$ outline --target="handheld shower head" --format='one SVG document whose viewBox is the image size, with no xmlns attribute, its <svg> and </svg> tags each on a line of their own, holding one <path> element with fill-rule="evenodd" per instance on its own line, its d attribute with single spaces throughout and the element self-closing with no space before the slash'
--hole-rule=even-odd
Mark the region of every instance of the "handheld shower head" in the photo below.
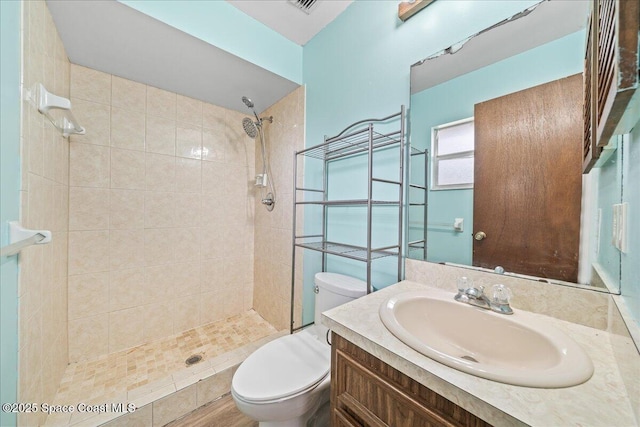
<svg viewBox="0 0 640 427">
<path fill-rule="evenodd" d="M 244 130 L 247 134 L 247 135 L 253 139 L 255 139 L 258 133 L 258 129 L 256 124 L 253 120 L 248 117 L 245 117 L 242 122 L 242 125 Z"/>
<path fill-rule="evenodd" d="M 249 108 L 253 109 L 254 108 L 254 104 L 250 99 L 245 96 L 243 96 L 242 99 L 243 103 Z"/>
</svg>

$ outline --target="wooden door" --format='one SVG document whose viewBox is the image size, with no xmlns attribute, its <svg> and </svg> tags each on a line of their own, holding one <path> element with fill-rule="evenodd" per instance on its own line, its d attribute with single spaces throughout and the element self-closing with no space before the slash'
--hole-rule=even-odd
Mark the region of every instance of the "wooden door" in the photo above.
<svg viewBox="0 0 640 427">
<path fill-rule="evenodd" d="M 568 281 L 577 282 L 580 224 L 582 165 L 582 75 L 578 74 L 481 103 L 475 106 L 475 142 L 474 235 L 482 230 L 487 236 L 482 240 L 473 240 L 473 265 L 492 269 L 500 265 L 507 271 Z"/>
</svg>

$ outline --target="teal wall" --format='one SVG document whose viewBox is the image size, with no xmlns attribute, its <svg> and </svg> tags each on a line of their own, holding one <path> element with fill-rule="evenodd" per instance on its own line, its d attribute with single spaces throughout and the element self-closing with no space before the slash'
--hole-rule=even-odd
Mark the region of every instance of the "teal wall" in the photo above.
<svg viewBox="0 0 640 427">
<path fill-rule="evenodd" d="M 411 96 L 411 144 L 420 149 L 431 148 L 431 129 L 436 126 L 474 116 L 474 104 L 581 72 L 583 67 L 584 31 L 580 31 L 506 59 L 425 90 Z M 451 262 L 468 265 L 472 265 L 473 195 L 473 190 L 437 190 L 428 192 L 428 219 L 427 238 L 428 243 L 427 260 L 434 262 Z M 412 226 L 409 238 L 415 241 L 422 232 L 418 227 L 415 215 L 423 215 L 414 208 L 410 214 L 409 222 Z M 464 218 L 464 232 L 459 233 L 436 224 L 451 223 L 458 217 Z M 418 182 L 419 176 L 424 175 L 423 160 L 418 164 L 412 164 L 412 175 L 416 174 L 413 182 Z"/>
<path fill-rule="evenodd" d="M 19 153 L 20 147 L 20 40 L 21 4 L 17 1 L 0 1 L 0 166 L 0 247 L 8 243 L 8 235 L 7 221 L 19 219 L 20 157 Z M 17 402 L 18 342 L 18 271 L 17 256 L 0 258 L 0 403 Z M 0 412 L 0 426 L 16 426 L 16 415 Z"/>
<path fill-rule="evenodd" d="M 627 229 L 628 247 L 627 253 L 621 254 L 621 288 L 622 296 L 629 308 L 636 322 L 640 327 L 640 262 L 637 262 L 640 258 L 640 191 L 640 121 L 625 139 L 623 154 L 624 159 L 623 180 L 623 202 L 628 202 L 628 210 L 627 214 L 630 221 Z"/>
<path fill-rule="evenodd" d="M 306 146 L 322 143 L 325 135 L 335 135 L 351 123 L 366 118 L 383 117 L 399 111 L 401 104 L 409 105 L 410 68 L 412 64 L 518 12 L 536 3 L 536 0 L 491 2 L 463 1 L 438 1 L 403 24 L 397 17 L 397 1 L 369 1 L 357 0 L 303 48 L 303 82 L 306 86 Z M 317 256 L 305 253 L 304 321 L 309 321 L 313 316 L 313 274 L 321 269 Z M 352 210 L 334 216 L 329 228 L 340 231 L 342 239 L 357 239 L 364 225 Z M 388 271 L 395 271 L 395 261 L 392 257 L 374 261 L 374 286 L 383 287 L 396 281 Z M 365 264 L 357 262 L 349 263 L 341 259 L 330 259 L 328 270 L 347 273 L 362 279 L 366 277 Z M 305 185 L 317 185 L 321 180 L 321 168 L 310 161 L 305 167 Z M 354 166 L 350 172 L 345 168 L 342 185 L 346 187 L 351 186 L 362 175 L 362 171 Z M 318 216 L 309 208 L 305 213 L 305 232 L 309 233 L 313 223 L 318 221 Z M 395 232 L 390 230 L 382 230 L 382 241 Z M 383 164 L 381 174 L 389 173 L 391 166 Z M 392 214 L 383 212 L 381 216 Z"/>
<path fill-rule="evenodd" d="M 298 84 L 302 83 L 302 62 L 303 48 L 270 28 L 254 19 L 225 1 L 169 0 L 158 1 L 140 0 L 120 0 L 120 2 L 191 35 L 294 82 Z"/>
</svg>

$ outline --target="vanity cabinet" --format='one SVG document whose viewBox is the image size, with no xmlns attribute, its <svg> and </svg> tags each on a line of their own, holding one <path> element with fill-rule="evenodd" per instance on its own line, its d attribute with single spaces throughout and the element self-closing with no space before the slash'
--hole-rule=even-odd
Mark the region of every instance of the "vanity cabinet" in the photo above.
<svg viewBox="0 0 640 427">
<path fill-rule="evenodd" d="M 638 35 L 640 24 L 640 2 L 636 0 L 593 0 L 587 31 L 584 67 L 584 109 L 583 170 L 586 174 L 596 163 L 604 147 L 608 145 L 612 135 L 628 133 L 637 122 L 640 109 L 640 96 L 637 92 L 639 82 Z"/>
<path fill-rule="evenodd" d="M 331 425 L 337 427 L 369 426 L 374 427 L 392 426 L 397 427 L 443 426 L 465 426 L 482 427 L 491 425 L 441 396 L 333 332 L 332 339 L 331 384 Z"/>
</svg>

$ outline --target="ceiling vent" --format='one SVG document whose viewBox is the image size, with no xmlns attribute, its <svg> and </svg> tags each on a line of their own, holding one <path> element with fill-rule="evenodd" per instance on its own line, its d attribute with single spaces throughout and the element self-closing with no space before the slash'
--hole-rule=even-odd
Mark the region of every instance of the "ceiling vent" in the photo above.
<svg viewBox="0 0 640 427">
<path fill-rule="evenodd" d="M 310 14 L 311 12 L 319 2 L 319 0 L 288 0 L 288 2 L 299 9 L 307 14 Z"/>
</svg>

